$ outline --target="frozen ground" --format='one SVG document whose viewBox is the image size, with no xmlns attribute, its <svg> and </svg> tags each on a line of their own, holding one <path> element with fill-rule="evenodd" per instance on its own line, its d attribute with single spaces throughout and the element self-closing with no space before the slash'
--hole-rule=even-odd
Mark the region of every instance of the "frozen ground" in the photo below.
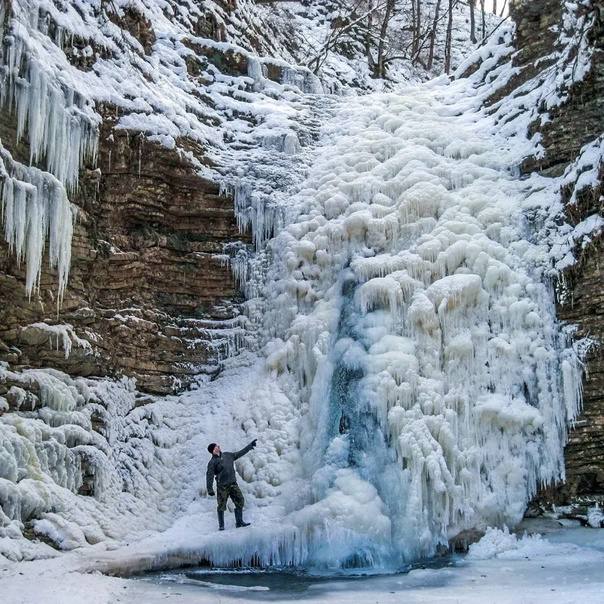
<svg viewBox="0 0 604 604">
<path fill-rule="evenodd" d="M 392 558 L 410 560 L 430 554 L 463 528 L 518 522 L 538 483 L 561 479 L 566 425 L 577 411 L 579 378 L 574 357 L 555 317 L 551 290 L 544 283 L 554 262 L 572 263 L 572 248 L 602 224 L 595 221 L 574 231 L 559 227 L 558 186 L 576 182 L 579 189 L 594 179 L 602 141 L 588 145 L 562 179 L 520 178 L 515 168 L 528 153 L 539 151 L 539 139 L 526 140 L 527 125 L 535 116 L 524 107 L 553 99 L 560 82 L 554 79 L 495 105 L 490 114 L 481 109 L 485 97 L 508 82 L 514 70 L 504 61 L 512 48 L 504 41 L 481 48 L 483 63 L 471 80 L 437 80 L 393 94 L 374 94 L 337 106 L 312 106 L 332 116 L 324 128 L 320 148 L 302 189 L 277 208 L 286 217 L 279 237 L 269 242 L 268 289 L 249 304 L 264 320 L 267 360 L 250 354 L 228 361 L 219 380 L 200 382 L 200 389 L 136 407 L 132 385 L 124 383 L 98 395 L 112 404 L 107 413 L 112 423 L 95 498 L 76 497 L 78 468 L 49 455 L 42 468 L 67 474 L 59 490 L 51 480 L 22 480 L 35 472 L 29 439 L 9 425 L 11 471 L 2 486 L 10 503 L 0 549 L 15 560 L 57 555 L 51 548 L 22 539 L 22 521 L 36 516 L 35 532 L 64 549 L 83 548 L 61 558 L 5 567 L 3 584 L 14 601 L 33 602 L 44 592 L 46 601 L 117 601 L 116 589 L 124 601 L 164 599 L 170 586 L 122 581 L 75 572 L 82 569 L 135 571 L 209 559 L 221 567 L 256 560 L 263 566 L 368 566 L 394 569 Z M 387 601 L 401 589 L 439 601 L 457 590 L 460 601 L 519 601 L 519 595 L 539 599 L 568 580 L 568 602 L 576 598 L 584 578 L 594 578 L 603 554 L 593 540 L 580 546 L 534 540 L 520 543 L 502 535 L 484 541 L 461 566 L 372 579 L 354 584 Z M 215 501 L 200 496 L 207 443 L 215 439 L 232 451 L 258 436 L 260 446 L 238 466 L 252 529 L 215 533 Z M 95 403 L 95 382 L 38 372 L 48 386 L 48 416 L 66 422 L 52 433 L 63 442 L 90 441 L 89 417 L 72 413 L 79 404 Z M 238 194 L 239 222 L 251 224 L 259 248 L 274 229 L 275 209 Z M 334 591 L 341 602 L 355 597 L 349 583 L 322 584 L 307 591 L 323 601 Z M 173 591 L 201 598 L 200 586 L 178 585 Z M 284 145 L 300 163 L 292 133 L 282 132 Z M 269 86 L 254 68 L 247 86 Z M 276 124 L 262 128 L 267 146 Z M 45 431 L 27 432 L 44 443 Z M 62 329 L 64 344 L 74 338 Z"/>
<path fill-rule="evenodd" d="M 310 603 L 340 603 L 449 602 L 502 604 L 506 603 L 525 604 L 541 602 L 594 604 L 601 603 L 604 590 L 604 530 L 578 528 L 553 531 L 543 536 L 517 538 L 498 531 L 492 531 L 463 558 L 452 559 L 439 568 L 417 568 L 407 573 L 349 579 L 335 576 L 329 579 L 324 576 L 304 581 L 295 576 L 283 579 L 281 585 L 261 574 L 248 575 L 246 581 L 235 576 L 229 585 L 189 579 L 181 572 L 165 575 L 162 581 L 155 577 L 144 580 L 108 577 L 92 571 L 97 563 L 96 554 L 89 549 L 84 555 L 76 552 L 50 560 L 0 565 L 0 582 L 2 586 L 2 601 L 6 604 L 30 604 L 43 601 L 47 604 L 68 604 L 135 603 L 177 602 L 182 604 L 220 602 L 224 604 L 257 601 L 284 602 L 299 600 Z"/>
</svg>

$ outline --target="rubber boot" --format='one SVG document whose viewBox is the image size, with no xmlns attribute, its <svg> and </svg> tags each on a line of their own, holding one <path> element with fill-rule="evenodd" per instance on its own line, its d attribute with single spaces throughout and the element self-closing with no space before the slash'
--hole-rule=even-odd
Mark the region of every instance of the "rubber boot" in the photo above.
<svg viewBox="0 0 604 604">
<path fill-rule="evenodd" d="M 224 511 L 219 511 L 221 510 L 217 511 L 218 521 L 219 527 L 219 531 L 223 531 L 224 529 Z"/>
<path fill-rule="evenodd" d="M 250 526 L 250 523 L 248 523 L 244 522 L 243 517 L 243 508 L 235 508 L 235 512 L 236 526 L 238 528 L 243 527 Z"/>
</svg>

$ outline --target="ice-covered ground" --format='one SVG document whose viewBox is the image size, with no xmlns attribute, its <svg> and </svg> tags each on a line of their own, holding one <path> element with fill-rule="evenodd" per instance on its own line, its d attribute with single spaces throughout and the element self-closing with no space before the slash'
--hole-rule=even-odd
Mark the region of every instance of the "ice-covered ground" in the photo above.
<svg viewBox="0 0 604 604">
<path fill-rule="evenodd" d="M 485 604 L 540 604 L 545 601 L 557 604 L 601 604 L 604 588 L 604 531 L 595 529 L 566 529 L 539 536 L 518 538 L 499 531 L 492 531 L 473 547 L 467 557 L 454 559 L 439 568 L 417 568 L 408 573 L 378 576 L 350 581 L 335 577 L 330 580 L 309 581 L 308 589 L 288 592 L 287 587 L 267 589 L 262 577 L 258 577 L 257 584 L 248 580 L 245 588 L 235 578 L 230 585 L 210 585 L 174 575 L 170 581 L 113 578 L 91 571 L 95 565 L 95 553 L 90 551 L 83 555 L 75 552 L 57 559 L 16 564 L 0 564 L 0 581 L 2 588 L 2 601 L 8 604 L 29 604 L 43 601 L 48 604 L 105 604 L 142 602 L 153 604 L 160 602 L 230 604 L 259 601 L 288 602 L 299 600 L 313 604 L 367 603 L 392 604 L 401 602 Z"/>
</svg>

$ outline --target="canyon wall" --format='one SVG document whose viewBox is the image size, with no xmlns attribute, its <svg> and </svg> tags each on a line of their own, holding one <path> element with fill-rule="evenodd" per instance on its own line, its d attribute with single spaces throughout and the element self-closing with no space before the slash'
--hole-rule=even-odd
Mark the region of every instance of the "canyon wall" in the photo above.
<svg viewBox="0 0 604 604">
<path fill-rule="evenodd" d="M 586 337 L 589 341 L 585 346 L 585 374 L 583 386 L 583 411 L 572 430 L 566 450 L 566 483 L 561 486 L 543 489 L 542 500 L 562 504 L 601 501 L 604 497 L 604 347 L 604 286 L 603 237 L 601 232 L 577 242 L 574 251 L 576 262 L 564 270 L 556 285 L 558 316 L 563 322 L 577 326 L 576 341 Z M 579 155 L 582 147 L 604 134 L 604 3 L 596 1 L 578 3 L 577 14 L 593 18 L 593 27 L 575 33 L 578 42 L 591 49 L 591 62 L 586 76 L 566 88 L 567 98 L 560 105 L 549 110 L 549 119 L 542 123 L 537 119 L 532 125 L 531 134 L 540 134 L 544 153 L 539 157 L 528 157 L 521 170 L 527 175 L 534 171 L 549 176 L 560 176 Z M 516 44 L 518 49 L 513 62 L 518 68 L 517 76 L 501 94 L 510 94 L 531 78 L 538 77 L 553 65 L 564 17 L 562 4 L 556 0 L 513 1 L 509 12 L 516 25 Z M 604 166 L 600 165 L 585 165 L 582 169 L 599 171 L 596 181 L 582 188 L 571 182 L 560 190 L 567 220 L 572 227 L 582 224 L 591 217 L 603 214 Z M 578 50 L 569 56 L 569 69 L 575 72 Z"/>
<path fill-rule="evenodd" d="M 240 298 L 223 255 L 223 245 L 241 239 L 235 220 L 232 198 L 220 194 L 217 185 L 197 175 L 191 165 L 176 152 L 125 131 L 112 131 L 110 116 L 102 125 L 98 165 L 82 171 L 79 191 L 71 200 L 78 208 L 73 240 L 71 274 L 61 305 L 56 304 L 56 277 L 44 261 L 39 288 L 29 299 L 25 292 L 24 266 L 17 267 L 5 241 L 0 244 L 0 358 L 14 367 L 53 367 L 74 376 L 135 376 L 139 390 L 159 394 L 174 392 L 186 386 L 194 374 L 217 371 L 219 359 L 234 345 L 240 322 L 238 306 Z M 77 337 L 68 354 L 60 337 L 39 323 L 71 325 Z M 1 114 L 0 123 L 10 133 L 6 112 Z M 3 143 L 10 145 L 10 138 L 2 136 Z"/>
</svg>

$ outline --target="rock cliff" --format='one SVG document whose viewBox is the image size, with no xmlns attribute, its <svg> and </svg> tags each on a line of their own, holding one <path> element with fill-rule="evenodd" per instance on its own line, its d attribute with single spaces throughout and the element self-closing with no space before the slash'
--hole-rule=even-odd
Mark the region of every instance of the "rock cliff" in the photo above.
<svg viewBox="0 0 604 604">
<path fill-rule="evenodd" d="M 576 326 L 575 339 L 587 338 L 589 343 L 585 345 L 585 374 L 583 388 L 583 412 L 572 431 L 566 451 L 566 483 L 560 487 L 545 489 L 543 500 L 563 504 L 585 501 L 601 501 L 604 496 L 604 347 L 604 292 L 603 239 L 601 231 L 575 243 L 573 264 L 562 271 L 557 284 L 558 315 L 562 321 Z M 540 135 L 543 152 L 524 161 L 523 172 L 528 175 L 532 172 L 555 176 L 563 174 L 580 155 L 583 146 L 601 137 L 604 130 L 604 6 L 600 1 L 578 3 L 575 16 L 585 18 L 578 31 L 573 31 L 575 46 L 565 63 L 571 74 L 577 73 L 581 48 L 591 48 L 591 58 L 587 72 L 578 82 L 571 82 L 563 86 L 564 100 L 547 111 L 547 119 L 536 119 L 531 126 L 531 134 Z M 555 0 L 542 0 L 537 2 L 517 1 L 511 3 L 510 14 L 516 25 L 516 45 L 518 50 L 513 59 L 518 69 L 516 77 L 500 94 L 511 94 L 532 78 L 544 78 L 548 69 L 553 69 L 556 56 L 560 51 L 560 32 L 564 30 L 566 14 L 561 3 Z M 567 222 L 575 227 L 596 216 L 603 214 L 603 190 L 604 166 L 595 162 L 585 162 L 577 172 L 595 172 L 589 186 L 581 185 L 577 178 L 568 179 L 561 191 Z"/>
<path fill-rule="evenodd" d="M 604 347 L 604 271 L 602 267 L 604 240 L 601 233 L 575 247 L 576 264 L 563 271 L 557 290 L 558 314 L 561 320 L 577 326 L 576 339 L 587 338 L 591 341 L 584 356 L 585 376 L 583 386 L 583 412 L 571 433 L 566 452 L 566 484 L 554 492 L 553 499 L 558 503 L 572 503 L 584 498 L 601 501 L 604 496 Z M 586 45 L 593 49 L 590 67 L 584 78 L 569 88 L 567 99 L 552 111 L 546 124 L 534 124 L 534 131 L 541 133 L 544 152 L 542 157 L 528 159 L 523 167 L 526 172 L 533 170 L 550 175 L 559 175 L 579 156 L 582 147 L 604 133 L 604 10 L 599 2 L 584 2 L 577 11 L 594 19 L 594 26 L 577 33 Z M 555 52 L 555 33 L 562 28 L 563 11 L 560 2 L 549 0 L 541 2 L 512 2 L 511 15 L 517 24 L 518 64 L 523 70 L 534 70 L 536 62 Z M 561 190 L 568 222 L 575 226 L 594 215 L 603 214 L 603 189 L 604 165 L 592 166 L 599 171 L 597 185 L 579 189 L 573 182 Z"/>
<path fill-rule="evenodd" d="M 176 152 L 125 131 L 112 131 L 110 117 L 102 124 L 98 166 L 83 170 L 79 192 L 71 199 L 78 209 L 73 241 L 71 275 L 62 303 L 57 307 L 55 277 L 44 262 L 39 291 L 29 299 L 25 293 L 24 266 L 18 267 L 4 242 L 0 247 L 1 280 L 0 311 L 1 359 L 16 367 L 54 367 L 74 376 L 126 375 L 136 378 L 140 390 L 155 393 L 173 392 L 187 385 L 192 374 L 216 371 L 218 360 L 234 342 L 240 325 L 239 296 L 223 254 L 223 245 L 241 239 L 235 220 L 232 198 L 220 194 L 217 184 L 196 175 L 190 164 Z M 76 341 L 67 355 L 63 341 L 40 323 L 51 325 L 68 324 L 86 344 Z M 0 119 L 6 122 L 6 112 Z"/>
</svg>

